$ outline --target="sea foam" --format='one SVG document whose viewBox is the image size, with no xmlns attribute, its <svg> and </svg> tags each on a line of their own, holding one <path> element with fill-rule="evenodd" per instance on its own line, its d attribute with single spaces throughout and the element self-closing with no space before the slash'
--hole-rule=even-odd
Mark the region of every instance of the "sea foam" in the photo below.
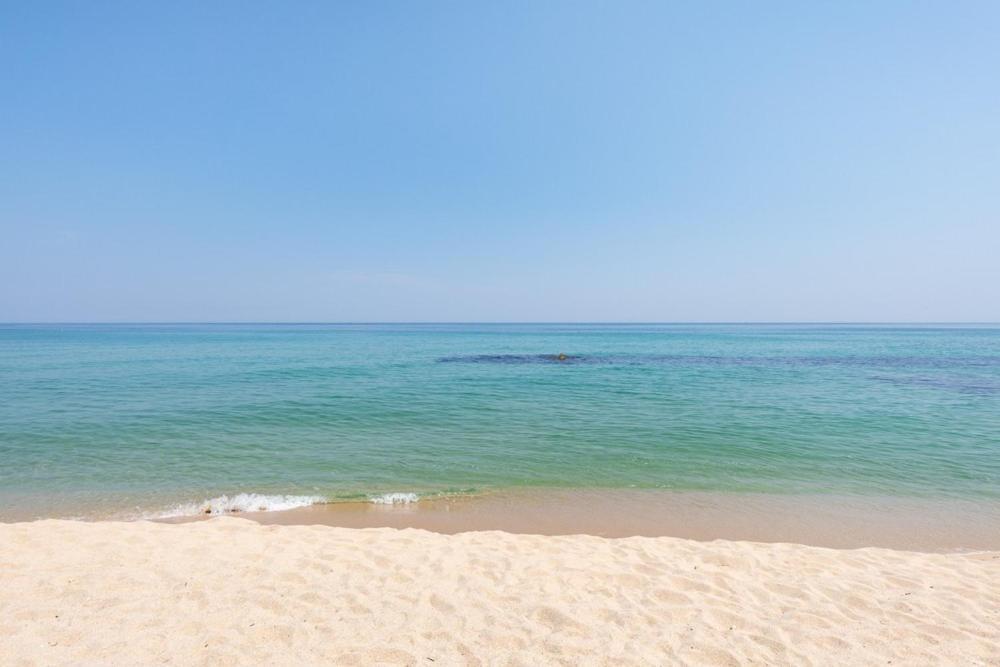
<svg viewBox="0 0 1000 667">
<path fill-rule="evenodd" d="M 419 500 L 419 496 L 415 493 L 407 492 L 392 492 L 370 497 L 369 501 L 375 504 L 386 504 L 390 505 L 415 503 Z"/>
<path fill-rule="evenodd" d="M 241 493 L 230 496 L 223 495 L 195 503 L 182 504 L 158 515 L 157 518 L 164 518 L 205 514 L 213 515 L 230 513 L 249 512 L 265 512 L 286 510 L 326 502 L 326 498 L 319 496 L 291 495 L 268 495 L 252 493 Z"/>
</svg>

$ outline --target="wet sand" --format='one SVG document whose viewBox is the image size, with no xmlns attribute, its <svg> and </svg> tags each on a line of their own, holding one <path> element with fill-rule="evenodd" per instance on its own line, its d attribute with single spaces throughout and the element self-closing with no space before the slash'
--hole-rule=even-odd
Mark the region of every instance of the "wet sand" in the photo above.
<svg viewBox="0 0 1000 667">
<path fill-rule="evenodd" d="M 648 491 L 642 490 L 546 490 L 493 493 L 480 496 L 431 499 L 409 504 L 329 503 L 279 512 L 243 513 L 237 515 L 264 524 L 297 525 L 324 525 L 355 528 L 386 527 L 424 529 L 445 534 L 489 530 L 526 534 L 557 535 L 582 534 L 606 537 L 667 536 L 705 541 L 718 539 L 793 543 L 836 548 L 879 547 L 920 551 L 950 551 L 1000 549 L 1000 502 L 886 498 L 862 496 L 812 496 Z"/>
</svg>

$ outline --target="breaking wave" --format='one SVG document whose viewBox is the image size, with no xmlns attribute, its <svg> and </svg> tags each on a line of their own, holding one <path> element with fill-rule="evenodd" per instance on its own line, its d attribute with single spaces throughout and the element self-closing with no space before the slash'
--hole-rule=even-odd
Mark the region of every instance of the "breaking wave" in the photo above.
<svg viewBox="0 0 1000 667">
<path fill-rule="evenodd" d="M 357 502 L 362 499 L 356 497 L 332 499 L 317 495 L 270 495 L 254 493 L 240 493 L 232 495 L 222 495 L 197 502 L 183 503 L 161 512 L 154 513 L 147 518 L 160 519 L 204 515 L 219 515 L 249 512 L 265 512 L 280 511 L 333 502 Z M 393 492 L 361 497 L 365 501 L 379 505 L 404 505 L 418 502 L 421 498 L 418 494 L 410 492 Z"/>
<path fill-rule="evenodd" d="M 396 492 L 392 493 L 387 493 L 376 496 L 369 497 L 370 502 L 377 504 L 386 504 L 390 505 L 401 504 L 408 504 L 417 502 L 421 498 L 415 493 L 411 493 Z"/>
<path fill-rule="evenodd" d="M 268 495 L 252 493 L 241 493 L 230 496 L 226 494 L 195 503 L 181 504 L 155 516 L 155 518 L 164 518 L 200 515 L 216 515 L 246 512 L 265 512 L 287 510 L 326 502 L 327 498 L 320 496 L 292 495 Z"/>
</svg>

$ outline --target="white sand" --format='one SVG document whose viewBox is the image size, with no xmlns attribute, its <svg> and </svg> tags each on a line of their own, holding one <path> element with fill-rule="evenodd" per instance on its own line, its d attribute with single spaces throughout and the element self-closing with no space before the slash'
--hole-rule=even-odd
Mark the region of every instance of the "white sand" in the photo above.
<svg viewBox="0 0 1000 667">
<path fill-rule="evenodd" d="M 347 529 L 322 526 L 263 526 L 241 519 L 223 518 L 190 524 L 41 522 L 0 525 L 0 664 L 318 664 L 764 664 L 929 664 L 1000 665 L 1000 553 L 926 554 L 874 549 L 841 551 L 795 545 L 689 541 L 669 538 L 546 537 L 489 532 L 442 535 L 417 530 Z"/>
</svg>

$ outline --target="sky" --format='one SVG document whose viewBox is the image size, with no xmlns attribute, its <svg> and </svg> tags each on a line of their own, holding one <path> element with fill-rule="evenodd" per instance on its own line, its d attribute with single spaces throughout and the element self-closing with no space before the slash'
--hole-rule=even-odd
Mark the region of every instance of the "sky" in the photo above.
<svg viewBox="0 0 1000 667">
<path fill-rule="evenodd" d="M 44 2 L 0 3 L 0 321 L 999 321 L 1000 315 L 1000 2 L 983 2 L 537 2 Z"/>
</svg>

